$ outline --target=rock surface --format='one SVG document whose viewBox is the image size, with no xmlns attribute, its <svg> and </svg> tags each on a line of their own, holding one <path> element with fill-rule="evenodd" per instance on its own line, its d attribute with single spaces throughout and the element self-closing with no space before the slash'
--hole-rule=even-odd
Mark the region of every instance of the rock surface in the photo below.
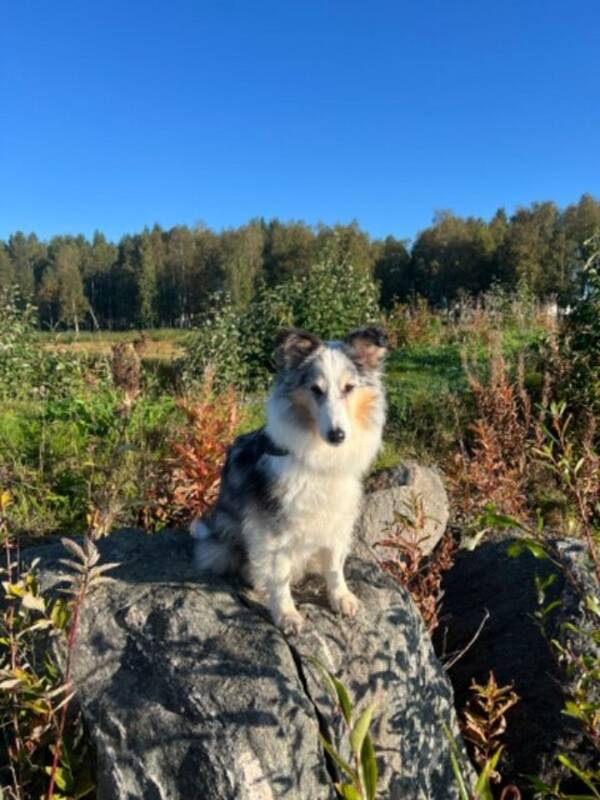
<svg viewBox="0 0 600 800">
<path fill-rule="evenodd" d="M 449 516 L 449 504 L 448 497 L 439 473 L 433 468 L 420 465 L 414 462 L 407 462 L 395 468 L 383 471 L 369 479 L 363 510 L 357 529 L 358 540 L 365 544 L 375 558 L 382 556 L 382 550 L 375 545 L 384 538 L 400 514 L 415 523 L 415 516 L 419 514 L 422 518 L 415 528 L 407 527 L 406 535 L 411 536 L 414 530 L 420 548 L 426 556 L 433 550 L 445 532 Z"/>
<path fill-rule="evenodd" d="M 448 672 L 455 691 L 457 708 L 464 706 L 472 678 L 485 683 L 491 669 L 501 685 L 513 682 L 516 691 L 522 699 L 507 715 L 508 728 L 504 738 L 506 747 L 500 769 L 505 779 L 515 781 L 520 787 L 526 785 L 525 775 L 537 775 L 550 784 L 560 774 L 555 757 L 557 752 L 566 752 L 584 764 L 589 756 L 578 724 L 562 713 L 568 684 L 547 641 L 553 637 L 563 643 L 572 635 L 562 627 L 566 620 L 584 628 L 588 625 L 581 598 L 565 580 L 561 571 L 548 560 L 538 560 L 527 551 L 515 558 L 509 557 L 507 550 L 510 539 L 483 543 L 473 551 L 460 551 L 452 568 L 444 575 L 441 621 L 434 637 L 435 648 L 443 661 L 452 653 L 460 652 L 471 640 L 487 611 L 489 618 L 476 641 Z M 546 605 L 557 599 L 561 602 L 548 617 L 546 625 L 548 640 L 542 634 L 534 615 L 538 609 L 535 575 L 543 580 L 553 575 L 554 584 L 546 590 Z M 590 567 L 582 565 L 585 555 L 580 544 L 563 542 L 557 544 L 565 561 L 577 562 L 577 567 L 585 577 L 587 590 L 598 594 Z"/>
<path fill-rule="evenodd" d="M 221 800 L 334 800 L 332 767 L 324 758 L 317 734 L 323 729 L 343 752 L 339 717 L 305 656 L 316 656 L 343 680 L 359 708 L 374 700 L 378 702 L 373 734 L 383 777 L 380 796 L 390 800 L 438 800 L 457 797 L 444 725 L 457 735 L 450 686 L 433 652 L 419 615 L 409 597 L 371 563 L 352 557 L 348 565 L 349 584 L 363 603 L 356 619 L 343 622 L 328 609 L 320 587 L 309 581 L 296 593 L 307 627 L 300 636 L 288 639 L 270 622 L 259 599 L 242 586 L 220 580 L 196 578 L 191 567 L 190 541 L 183 533 L 166 532 L 153 536 L 133 531 L 116 532 L 99 544 L 103 561 L 121 561 L 113 584 L 97 587 L 84 608 L 76 652 L 74 682 L 97 754 L 98 800 L 176 799 Z M 41 575 L 45 587 L 58 587 L 65 569 L 57 562 L 65 553 L 59 544 L 28 552 L 28 559 L 42 554 Z"/>
</svg>

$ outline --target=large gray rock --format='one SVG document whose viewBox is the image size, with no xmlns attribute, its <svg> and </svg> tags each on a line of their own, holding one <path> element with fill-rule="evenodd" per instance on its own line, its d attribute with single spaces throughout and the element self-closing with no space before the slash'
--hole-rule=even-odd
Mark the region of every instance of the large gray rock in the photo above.
<svg viewBox="0 0 600 800">
<path fill-rule="evenodd" d="M 440 475 L 434 468 L 421 465 L 415 462 L 407 462 L 395 468 L 383 471 L 369 479 L 361 517 L 357 527 L 358 542 L 368 549 L 360 552 L 380 559 L 385 552 L 377 543 L 384 539 L 401 517 L 411 522 L 403 526 L 403 537 L 412 538 L 426 556 L 431 553 L 445 532 L 449 517 L 449 503 L 447 494 Z"/>
<path fill-rule="evenodd" d="M 305 657 L 316 656 L 343 680 L 360 708 L 375 699 L 379 703 L 373 733 L 383 776 L 381 797 L 406 800 L 438 800 L 457 797 L 444 725 L 457 737 L 450 685 L 434 655 L 422 622 L 409 597 L 374 565 L 353 557 L 348 566 L 349 583 L 363 603 L 356 620 L 339 620 L 324 603 L 321 588 L 307 582 L 296 595 L 307 622 L 302 636 L 287 639 L 270 621 L 259 598 L 240 585 L 215 579 L 198 579 L 192 571 L 189 537 L 180 533 L 147 534 L 131 531 L 117 532 L 99 544 L 103 560 L 122 562 L 113 573 L 115 584 L 98 587 L 85 605 L 76 650 L 74 681 L 97 756 L 98 800 L 168 799 L 227 800 L 334 800 L 332 765 L 325 761 L 319 741 L 319 730 L 325 731 L 341 749 L 340 720 Z M 56 589 L 65 573 L 57 560 L 66 554 L 58 544 L 28 554 L 40 555 L 43 584 Z"/>
</svg>

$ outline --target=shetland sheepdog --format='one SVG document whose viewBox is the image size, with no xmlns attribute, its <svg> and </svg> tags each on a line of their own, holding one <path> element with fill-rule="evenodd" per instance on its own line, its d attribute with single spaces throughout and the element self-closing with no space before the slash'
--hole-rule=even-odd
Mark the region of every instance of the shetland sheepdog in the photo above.
<svg viewBox="0 0 600 800">
<path fill-rule="evenodd" d="M 373 462 L 380 447 L 386 407 L 381 375 L 387 345 L 384 333 L 376 326 L 352 331 L 341 341 L 322 341 L 311 333 L 294 328 L 281 331 L 276 342 L 275 359 L 277 371 L 267 405 L 266 427 L 238 437 L 228 451 L 217 502 L 209 516 L 194 520 L 190 529 L 195 541 L 195 562 L 200 571 L 221 574 L 238 572 L 256 588 L 264 592 L 274 621 L 287 633 L 298 633 L 304 620 L 294 604 L 290 586 L 311 571 L 324 576 L 331 608 L 342 615 L 355 616 L 359 603 L 346 584 L 343 571 L 362 497 L 362 478 Z"/>
</svg>

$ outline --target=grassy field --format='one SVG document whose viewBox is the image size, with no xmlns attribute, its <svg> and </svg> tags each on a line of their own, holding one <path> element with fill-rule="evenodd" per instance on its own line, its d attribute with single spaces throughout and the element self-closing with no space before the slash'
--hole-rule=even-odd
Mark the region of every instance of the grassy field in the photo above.
<svg viewBox="0 0 600 800">
<path fill-rule="evenodd" d="M 71 334 L 34 334 L 34 341 L 57 360 L 47 387 L 26 389 L 17 399 L 6 399 L 0 411 L 0 465 L 14 496 L 12 514 L 14 525 L 20 530 L 41 535 L 79 532 L 85 524 L 87 510 L 113 485 L 120 498 L 118 522 L 125 525 L 136 521 L 146 490 L 161 461 L 168 453 L 173 434 L 185 424 L 185 416 L 177 404 L 179 386 L 176 360 L 182 353 L 188 332 L 160 330 L 144 332 L 142 390 L 129 413 L 125 435 L 122 431 L 122 396 L 111 387 L 111 349 L 114 344 L 139 338 L 139 331 Z M 408 457 L 443 465 L 454 453 L 474 414 L 461 358 L 466 346 L 471 361 L 484 373 L 489 357 L 489 336 L 440 335 L 436 328 L 435 334 L 411 340 L 392 351 L 387 362 L 386 383 L 389 407 L 384 446 L 374 469 L 392 466 Z M 509 362 L 528 350 L 543 332 L 536 326 L 521 330 L 509 325 L 498 333 L 498 341 Z M 232 435 L 254 429 L 265 422 L 264 395 L 236 395 L 239 409 Z M 54 382 L 63 370 L 60 387 Z M 534 367 L 529 379 L 536 380 Z"/>
<path fill-rule="evenodd" d="M 476 337 L 470 341 L 467 336 L 463 341 L 447 342 L 443 340 L 434 343 L 415 341 L 392 350 L 386 368 L 388 388 L 394 393 L 401 391 L 408 400 L 430 393 L 434 396 L 464 390 L 466 383 L 461 353 L 466 349 L 472 359 L 481 363 L 486 359 L 489 350 L 484 339 Z M 47 351 L 84 354 L 92 356 L 110 356 L 113 346 L 121 342 L 133 342 L 143 337 L 144 345 L 141 353 L 142 361 L 150 367 L 157 361 L 172 363 L 184 354 L 190 331 L 178 329 L 149 329 L 142 331 L 106 331 L 92 332 L 86 331 L 76 334 L 72 331 L 54 333 L 42 332 L 36 334 L 36 338 Z M 544 330 L 541 326 L 534 325 L 525 328 L 509 327 L 499 332 L 499 338 L 503 352 L 510 358 L 525 350 L 543 335 Z"/>
<path fill-rule="evenodd" d="M 123 342 L 132 342 L 140 339 L 143 335 L 144 343 L 142 354 L 144 359 L 150 361 L 163 361 L 170 362 L 183 355 L 185 343 L 189 336 L 189 331 L 184 331 L 177 329 L 151 329 L 142 331 L 106 331 L 92 332 L 86 331 L 76 334 L 72 331 L 55 333 L 45 332 L 38 333 L 36 337 L 43 347 L 51 351 L 80 353 L 109 356 L 114 345 Z"/>
<path fill-rule="evenodd" d="M 187 437 L 190 423 L 180 403 L 184 395 L 191 404 L 204 402 L 199 385 L 182 380 L 181 359 L 190 340 L 190 331 L 157 330 L 114 332 L 39 332 L 30 329 L 14 343 L 17 362 L 6 374 L 4 401 L 0 410 L 0 482 L 12 493 L 11 522 L 15 530 L 40 536 L 83 531 L 90 507 L 112 505 L 117 509 L 114 524 L 135 524 L 160 475 L 164 459 L 173 455 L 174 441 Z M 382 451 L 374 469 L 392 466 L 409 457 L 444 466 L 455 454 L 475 414 L 463 364 L 465 354 L 473 367 L 485 375 L 492 347 L 499 348 L 512 365 L 519 354 L 529 352 L 546 330 L 523 315 L 520 321 L 480 318 L 457 323 L 420 307 L 416 315 L 391 322 L 390 335 L 397 346 L 390 351 L 386 371 L 388 418 Z M 113 378 L 112 349 L 116 343 L 140 340 L 144 339 L 140 354 L 142 369 L 141 382 L 129 401 Z M 265 422 L 264 391 L 245 395 L 238 390 L 236 397 L 237 410 L 231 430 L 225 427 L 227 442 L 236 434 L 261 426 Z M 196 447 L 213 446 L 201 422 L 196 433 Z M 528 367 L 528 379 L 539 386 L 539 368 L 534 359 Z M 10 378 L 15 373 L 22 377 L 16 385 Z"/>
</svg>

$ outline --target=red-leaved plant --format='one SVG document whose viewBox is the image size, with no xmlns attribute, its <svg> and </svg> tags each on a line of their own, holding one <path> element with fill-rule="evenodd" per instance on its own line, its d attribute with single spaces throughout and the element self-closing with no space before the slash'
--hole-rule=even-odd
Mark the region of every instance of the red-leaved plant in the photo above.
<svg viewBox="0 0 600 800">
<path fill-rule="evenodd" d="M 146 528 L 168 525 L 183 525 L 195 517 L 203 514 L 214 504 L 218 493 L 226 451 L 234 436 L 239 416 L 237 401 L 233 388 L 217 394 L 213 389 L 211 378 L 207 376 L 197 397 L 180 399 L 177 404 L 186 417 L 185 424 L 175 431 L 169 446 L 169 455 L 163 460 L 148 501 L 142 511 L 142 523 Z"/>
</svg>

